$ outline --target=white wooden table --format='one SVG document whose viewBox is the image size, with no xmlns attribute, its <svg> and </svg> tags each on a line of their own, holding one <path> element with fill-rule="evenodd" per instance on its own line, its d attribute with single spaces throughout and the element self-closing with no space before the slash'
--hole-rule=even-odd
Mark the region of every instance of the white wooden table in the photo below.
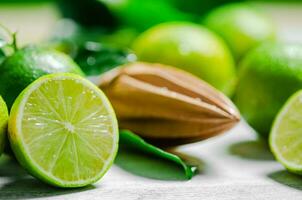
<svg viewBox="0 0 302 200">
<path fill-rule="evenodd" d="M 188 154 L 194 157 L 195 162 L 199 163 L 200 173 L 188 181 L 165 181 L 149 179 L 133 175 L 114 165 L 105 176 L 98 182 L 94 185 L 86 188 L 70 190 L 56 189 L 43 184 L 30 176 L 14 163 L 6 157 L 2 157 L 2 162 L 0 165 L 0 199 L 8 199 L 12 198 L 19 199 L 29 198 L 42 199 L 65 199 L 110 200 L 119 199 L 123 200 L 144 199 L 172 199 L 190 200 L 201 199 L 232 199 L 236 200 L 241 199 L 272 199 L 277 200 L 298 199 L 302 199 L 302 177 L 297 176 L 286 172 L 282 166 L 273 160 L 272 156 L 264 144 L 256 140 L 256 134 L 249 128 L 243 122 L 231 131 L 223 135 L 206 141 L 180 147 L 178 151 Z"/>
<path fill-rule="evenodd" d="M 0 199 L 68 199 L 72 200 L 81 199 L 92 200 L 96 199 L 107 200 L 148 199 L 152 200 L 157 199 L 176 200 L 215 199 L 229 200 L 248 199 L 252 200 L 259 199 L 272 199 L 277 200 L 302 199 L 302 177 L 287 173 L 282 166 L 275 161 L 265 145 L 257 140 L 256 134 L 243 122 L 226 134 L 201 142 L 180 147 L 178 151 L 193 156 L 195 162 L 200 164 L 200 173 L 188 181 L 165 181 L 149 179 L 133 175 L 115 166 L 95 185 L 82 189 L 68 190 L 56 189 L 45 185 L 30 176 L 7 157 L 0 157 Z M 36 8 L 36 12 L 40 13 L 40 19 L 33 25 L 31 19 L 33 15 L 31 11 L 21 11 L 16 8 L 16 12 L 7 11 L 4 7 L 0 7 L 0 22 L 5 22 L 9 27 L 20 30 L 22 41 L 29 42 L 39 40 L 47 34 L 58 15 L 52 7 Z M 302 42 L 302 6 L 292 5 L 287 7 L 281 4 L 276 6 L 266 5 L 264 7 L 277 23 L 280 40 L 295 42 Z"/>
</svg>

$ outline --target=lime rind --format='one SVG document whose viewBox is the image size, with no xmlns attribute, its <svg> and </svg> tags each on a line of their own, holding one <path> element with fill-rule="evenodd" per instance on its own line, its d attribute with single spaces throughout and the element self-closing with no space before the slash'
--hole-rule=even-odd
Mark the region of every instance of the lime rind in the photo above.
<svg viewBox="0 0 302 200">
<path fill-rule="evenodd" d="M 280 137 L 281 132 L 280 134 L 279 130 L 283 122 L 287 120 L 291 120 L 292 119 L 288 119 L 288 113 L 295 107 L 295 103 L 299 102 L 299 104 L 301 104 L 301 118 L 302 116 L 302 90 L 300 90 L 292 95 L 286 102 L 279 112 L 273 123 L 273 124 L 269 137 L 269 144 L 272 152 L 277 160 L 286 168 L 290 171 L 298 174 L 302 174 L 302 151 L 300 154 L 301 162 L 301 164 L 298 164 L 284 156 L 284 152 L 282 152 L 282 149 L 285 149 L 290 152 L 290 150 L 288 150 L 288 146 L 284 146 L 280 147 L 277 143 L 278 137 Z M 301 121 L 300 140 L 295 138 L 294 142 L 300 144 L 302 144 L 302 119 Z M 295 110 L 295 112 L 299 112 L 300 110 Z M 291 147 L 293 147 L 292 143 L 291 145 L 290 143 Z M 288 137 L 287 134 L 286 137 Z"/>
<path fill-rule="evenodd" d="M 8 110 L 6 104 L 0 95 L 0 155 L 1 155 L 4 149 L 6 137 L 7 128 L 8 120 Z"/>
<path fill-rule="evenodd" d="M 79 76 L 74 74 L 64 73 L 60 73 L 58 74 L 53 74 L 44 76 L 35 81 L 26 88 L 19 96 L 16 100 L 12 108 L 11 115 L 9 122 L 9 137 L 11 144 L 13 150 L 19 162 L 23 166 L 33 175 L 49 184 L 60 187 L 79 187 L 94 183 L 102 177 L 110 167 L 113 163 L 115 157 L 117 153 L 118 145 L 118 129 L 117 120 L 113 109 L 107 98 L 102 91 L 90 82 Z M 23 108 L 31 93 L 41 86 L 44 83 L 50 80 L 64 80 L 66 79 L 75 80 L 94 91 L 102 101 L 108 112 L 112 124 L 113 132 L 113 146 L 111 150 L 110 155 L 107 159 L 103 166 L 102 170 L 95 176 L 91 178 L 83 180 L 71 181 L 67 181 L 59 179 L 41 167 L 34 160 L 31 156 L 24 141 L 21 128 L 21 123 L 23 115 Z"/>
</svg>

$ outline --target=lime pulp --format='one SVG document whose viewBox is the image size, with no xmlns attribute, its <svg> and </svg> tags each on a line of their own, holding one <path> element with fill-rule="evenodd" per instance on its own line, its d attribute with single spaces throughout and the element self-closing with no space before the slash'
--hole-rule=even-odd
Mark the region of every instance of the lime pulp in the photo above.
<svg viewBox="0 0 302 200">
<path fill-rule="evenodd" d="M 293 95 L 285 104 L 277 116 L 273 125 L 269 140 L 271 149 L 276 158 L 290 171 L 295 173 L 302 174 L 302 120 L 302 90 Z"/>
</svg>

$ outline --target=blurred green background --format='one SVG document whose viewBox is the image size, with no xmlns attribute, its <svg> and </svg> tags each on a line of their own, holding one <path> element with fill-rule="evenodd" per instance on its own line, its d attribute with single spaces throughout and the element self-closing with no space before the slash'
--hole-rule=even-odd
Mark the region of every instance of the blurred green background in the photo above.
<svg viewBox="0 0 302 200">
<path fill-rule="evenodd" d="M 226 94 L 231 98 L 238 99 L 238 92 L 236 88 L 243 86 L 239 64 L 251 50 L 262 43 L 275 41 L 289 43 L 302 43 L 302 1 L 294 0 L 288 1 L 282 0 L 176 0 L 37 0 L 0 0 L 0 23 L 13 32 L 17 32 L 17 42 L 19 46 L 31 43 L 38 43 L 58 50 L 68 54 L 75 60 L 88 75 L 93 76 L 137 59 L 143 61 L 163 63 L 181 68 L 205 80 Z M 273 99 L 272 102 L 278 102 L 270 89 L 262 94 L 257 94 L 258 90 L 254 86 L 259 80 L 252 80 L 250 84 L 243 88 L 243 94 L 236 103 L 245 119 L 259 132 L 263 132 L 267 136 L 273 118 L 289 94 L 282 95 L 278 104 L 272 108 L 273 103 L 267 103 L 267 99 Z M 269 74 L 260 88 L 264 88 L 269 83 L 276 84 L 273 78 L 273 73 Z M 258 112 L 257 107 L 267 107 L 267 118 L 263 118 L 265 111 Z M 284 63 L 291 63 L 291 50 L 288 57 L 285 53 Z M 170 26 L 166 24 L 158 25 L 162 23 L 175 21 L 182 22 Z M 261 71 L 253 77 L 260 77 L 265 73 Z M 273 62 L 264 62 L 263 66 Z M 247 72 L 247 79 L 252 77 Z M 272 64 L 272 69 L 277 65 Z M 284 91 L 291 91 L 286 88 Z M 184 20 L 187 24 L 182 24 Z"/>
<path fill-rule="evenodd" d="M 160 22 L 170 18 L 172 19 L 184 20 L 189 19 L 193 22 L 197 16 L 201 16 L 209 11 L 213 8 L 222 4 L 235 1 L 233 0 L 220 0 L 216 1 L 208 0 L 189 0 L 185 1 L 179 0 L 160 0 L 150 1 L 152 0 L 142 1 L 138 0 L 132 2 L 138 2 L 140 9 L 135 9 L 135 3 L 131 9 L 122 12 L 118 11 L 117 13 L 122 13 L 122 16 L 109 16 L 106 9 L 98 2 L 90 0 L 86 1 L 80 0 L 0 0 L 0 23 L 14 31 L 18 31 L 19 43 L 23 44 L 40 41 L 48 37 L 51 33 L 58 19 L 62 17 L 72 17 L 78 21 L 88 26 L 92 26 L 98 23 L 107 27 L 116 25 L 116 21 L 115 17 L 122 19 L 123 22 L 133 24 L 141 29 L 147 28 L 151 25 L 155 24 L 157 19 Z M 302 11 L 302 1 L 298 0 L 248 0 L 258 5 L 269 15 L 276 21 L 279 35 L 277 36 L 282 40 L 294 42 L 302 41 L 301 37 L 302 33 Z M 145 12 L 144 8 L 155 12 L 155 19 L 148 24 L 137 24 L 136 15 L 130 15 L 134 12 Z M 97 0 L 109 5 L 113 2 L 118 2 L 120 1 L 101 0 Z M 165 2 L 175 5 L 175 9 L 166 6 Z M 112 5 L 112 9 L 118 9 L 118 6 Z M 164 17 L 161 13 L 165 13 Z"/>
</svg>

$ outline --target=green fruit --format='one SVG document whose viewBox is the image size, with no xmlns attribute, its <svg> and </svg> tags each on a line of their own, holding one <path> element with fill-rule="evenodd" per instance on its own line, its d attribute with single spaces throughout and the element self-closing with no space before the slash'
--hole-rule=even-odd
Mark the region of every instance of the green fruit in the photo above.
<svg viewBox="0 0 302 200">
<path fill-rule="evenodd" d="M 97 0 L 106 6 L 109 9 L 113 16 L 118 19 L 119 23 L 123 25 L 123 26 L 132 27 L 138 30 L 142 31 L 160 23 L 171 21 L 185 21 L 192 20 L 194 17 L 190 13 L 186 13 L 181 11 L 173 5 L 173 0 L 120 0 L 116 1 L 108 0 Z"/>
<path fill-rule="evenodd" d="M 0 67 L 0 96 L 1 94 L 10 108 L 15 99 L 24 88 L 32 82 L 43 75 L 60 72 L 68 72 L 77 74 L 84 75 L 84 74 L 74 61 L 66 55 L 62 53 L 57 51 L 39 47 L 31 46 L 19 50 L 5 60 Z"/>
<path fill-rule="evenodd" d="M 302 131 L 301 133 L 302 125 L 302 120 L 301 122 L 302 114 L 302 92 L 301 90 L 293 95 L 292 95 L 282 108 L 275 120 L 271 131 L 269 140 L 271 149 L 276 158 L 290 171 L 298 174 L 302 174 Z"/>
<path fill-rule="evenodd" d="M 0 153 L 1 155 L 4 149 L 6 137 L 7 128 L 8 118 L 8 110 L 6 105 L 1 96 L 0 97 Z"/>
<path fill-rule="evenodd" d="M 213 33 L 204 27 L 190 23 L 182 22 L 172 22 L 158 25 L 141 34 L 133 44 L 133 48 L 138 57 L 139 60 L 150 62 L 157 62 L 178 67 L 191 73 L 203 79 L 228 95 L 232 94 L 236 77 L 234 62 L 230 53 L 223 41 Z"/>
<path fill-rule="evenodd" d="M 238 86 L 236 92 L 234 100 L 242 114 L 250 125 L 263 136 L 267 137 L 273 120 L 277 113 L 289 96 L 301 88 L 302 88 L 302 45 L 289 45 L 283 44 L 267 43 L 251 51 L 244 59 L 240 66 Z"/>
<path fill-rule="evenodd" d="M 181 0 L 172 0 L 173 4 L 182 11 L 196 14 L 198 16 L 203 15 L 206 13 L 208 13 L 208 11 L 218 6 L 228 3 L 233 2 L 238 2 L 243 0 L 185 0 L 187 1 Z"/>
<path fill-rule="evenodd" d="M 246 54 L 249 50 L 263 42 L 275 39 L 275 27 L 269 17 L 265 15 L 259 10 L 252 6 L 248 4 L 240 3 L 235 4 L 229 4 L 218 8 L 209 13 L 209 15 L 204 19 L 204 24 L 208 27 L 214 31 L 222 37 L 226 42 L 229 46 L 233 53 L 236 59 L 239 59 Z"/>
<path fill-rule="evenodd" d="M 9 140 L 13 151 L 20 164 L 34 176 L 49 184 L 60 187 L 76 187 L 85 186 L 95 182 L 101 178 L 112 164 L 114 160 L 118 147 L 118 127 L 115 114 L 107 98 L 101 90 L 87 80 L 77 75 L 71 74 L 60 73 L 58 74 L 46 75 L 33 82 L 18 96 L 12 108 L 9 123 Z"/>
</svg>

